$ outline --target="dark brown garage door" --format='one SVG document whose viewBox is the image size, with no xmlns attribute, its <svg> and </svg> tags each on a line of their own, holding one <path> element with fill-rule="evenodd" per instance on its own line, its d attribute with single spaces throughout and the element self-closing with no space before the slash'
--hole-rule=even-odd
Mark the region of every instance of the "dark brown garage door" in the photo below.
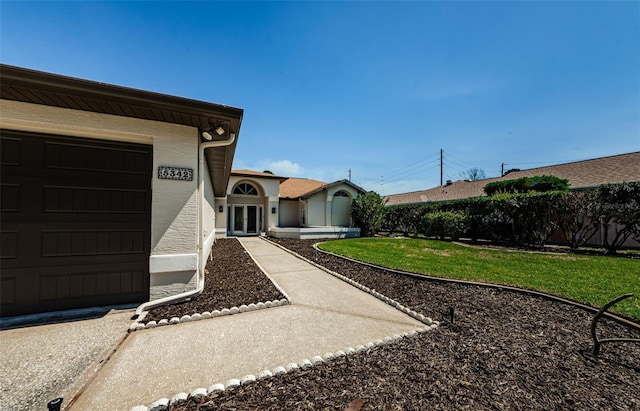
<svg viewBox="0 0 640 411">
<path fill-rule="evenodd" d="M 2 130 L 0 137 L 1 188 L 0 313 L 3 317 L 24 314 L 85 307 L 146 301 L 149 296 L 149 271 L 152 146 L 85 139 L 31 134 Z"/>
</svg>

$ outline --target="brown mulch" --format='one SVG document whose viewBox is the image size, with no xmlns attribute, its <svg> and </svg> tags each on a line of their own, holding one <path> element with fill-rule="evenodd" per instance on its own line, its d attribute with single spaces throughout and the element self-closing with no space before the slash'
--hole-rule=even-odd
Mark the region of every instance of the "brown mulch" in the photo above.
<svg viewBox="0 0 640 411">
<path fill-rule="evenodd" d="M 593 356 L 589 328 L 592 314 L 570 305 L 554 302 L 538 297 L 483 287 L 418 280 L 315 252 L 311 247 L 313 241 L 278 240 L 284 245 L 331 269 L 349 277 L 443 323 L 438 329 L 314 367 L 251 384 L 197 401 L 192 399 L 178 410 L 278 410 L 319 409 L 342 410 L 362 400 L 362 410 L 488 409 L 492 410 L 515 409 L 640 410 L 640 344 L 604 344 L 598 357 Z M 605 319 L 598 327 L 602 335 L 640 338 L 640 332 Z M 455 308 L 455 323 L 449 321 L 449 307 Z"/>
<path fill-rule="evenodd" d="M 239 306 L 254 303 L 278 300 L 284 298 L 282 294 L 258 267 L 236 238 L 218 239 L 213 246 L 212 254 L 213 258 L 209 260 L 205 268 L 205 286 L 203 292 L 195 298 L 178 304 L 163 306 L 150 310 L 142 322 L 156 321 L 189 315 Z"/>
</svg>

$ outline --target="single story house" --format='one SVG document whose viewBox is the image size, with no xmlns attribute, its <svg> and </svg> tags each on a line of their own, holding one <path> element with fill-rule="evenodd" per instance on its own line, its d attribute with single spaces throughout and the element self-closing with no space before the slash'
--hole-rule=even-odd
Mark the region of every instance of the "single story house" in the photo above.
<svg viewBox="0 0 640 411">
<path fill-rule="evenodd" d="M 217 206 L 226 195 L 243 114 L 242 109 L 9 66 L 0 64 L 0 104 L 1 230 L 0 317 L 93 306 L 133 303 L 186 296 L 204 286 L 204 264 L 210 254 L 219 220 L 227 221 Z M 263 203 L 265 207 L 278 207 L 277 195 Z M 270 188 L 261 186 L 261 193 L 270 195 Z M 231 198 L 247 198 L 245 193 Z"/>
<path fill-rule="evenodd" d="M 233 236 L 256 235 L 263 233 L 276 238 L 343 238 L 359 236 L 359 228 L 352 227 L 350 215 L 351 202 L 360 194 L 365 193 L 363 189 L 347 180 L 341 180 L 331 183 L 311 179 L 282 177 L 268 173 L 249 170 L 233 170 L 231 174 L 226 196 L 216 199 L 216 209 L 219 214 L 216 225 L 216 232 L 221 236 Z"/>
</svg>

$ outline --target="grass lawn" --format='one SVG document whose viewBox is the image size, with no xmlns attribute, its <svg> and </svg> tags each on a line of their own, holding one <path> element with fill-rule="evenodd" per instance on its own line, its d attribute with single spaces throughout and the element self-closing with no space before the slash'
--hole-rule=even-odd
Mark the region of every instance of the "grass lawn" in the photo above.
<svg viewBox="0 0 640 411">
<path fill-rule="evenodd" d="M 319 245 L 321 249 L 356 259 L 391 268 L 447 278 L 462 279 L 498 284 L 506 284 L 519 287 L 538 290 L 590 305 L 600 307 L 610 300 L 622 294 L 631 292 L 636 295 L 619 303 L 610 309 L 640 321 L 640 260 L 606 256 L 591 256 L 567 254 L 548 254 L 475 248 L 441 241 L 401 238 L 361 238 L 326 242 Z"/>
</svg>

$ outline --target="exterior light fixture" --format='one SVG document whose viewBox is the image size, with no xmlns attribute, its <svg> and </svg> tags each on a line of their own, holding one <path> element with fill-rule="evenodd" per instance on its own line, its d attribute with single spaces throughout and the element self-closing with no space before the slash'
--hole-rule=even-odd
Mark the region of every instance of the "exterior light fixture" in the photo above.
<svg viewBox="0 0 640 411">
<path fill-rule="evenodd" d="M 276 207 L 272 207 L 271 209 L 271 213 L 274 214 L 276 213 Z"/>
<path fill-rule="evenodd" d="M 223 206 L 221 205 L 219 205 L 218 212 L 222 213 L 223 211 Z"/>
<path fill-rule="evenodd" d="M 223 135 L 225 133 L 225 129 L 222 126 L 218 125 L 214 130 L 219 136 Z"/>
<path fill-rule="evenodd" d="M 201 134 L 203 139 L 207 141 L 211 141 L 213 139 L 213 135 L 209 132 L 211 131 L 203 131 Z"/>
</svg>

